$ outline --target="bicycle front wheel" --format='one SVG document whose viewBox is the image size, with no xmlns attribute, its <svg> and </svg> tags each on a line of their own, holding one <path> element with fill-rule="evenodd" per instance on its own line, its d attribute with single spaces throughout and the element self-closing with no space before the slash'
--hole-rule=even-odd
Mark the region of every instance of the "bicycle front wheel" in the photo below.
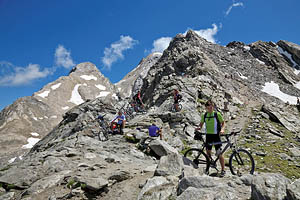
<svg viewBox="0 0 300 200">
<path fill-rule="evenodd" d="M 254 174 L 255 164 L 253 157 L 252 156 L 247 150 L 243 149 L 238 149 L 232 153 L 229 159 L 229 166 L 232 174 L 235 175 L 241 176 L 245 174 Z"/>
<path fill-rule="evenodd" d="M 101 129 L 98 134 L 98 137 L 100 141 L 107 141 L 108 139 L 108 131 L 107 131 L 103 129 Z"/>
<path fill-rule="evenodd" d="M 195 168 L 199 168 L 200 167 L 205 169 L 205 172 L 208 172 L 210 163 L 209 164 L 209 159 L 207 155 L 202 151 L 201 150 L 196 148 L 192 148 L 185 152 L 184 157 L 188 158 L 193 164 Z"/>
</svg>

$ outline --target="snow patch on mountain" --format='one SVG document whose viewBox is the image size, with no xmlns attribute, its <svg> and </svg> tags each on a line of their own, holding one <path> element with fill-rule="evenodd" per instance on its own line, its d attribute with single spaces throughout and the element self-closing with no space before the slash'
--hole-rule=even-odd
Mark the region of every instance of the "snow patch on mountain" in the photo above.
<svg viewBox="0 0 300 200">
<path fill-rule="evenodd" d="M 50 91 L 51 90 L 47 90 L 37 95 L 43 98 L 45 98 L 49 95 Z"/>
<path fill-rule="evenodd" d="M 61 108 L 64 110 L 68 110 L 69 108 L 69 106 L 66 106 Z"/>
<path fill-rule="evenodd" d="M 58 83 L 52 86 L 51 87 L 52 90 L 54 90 L 58 89 L 61 85 L 63 83 Z"/>
<path fill-rule="evenodd" d="M 35 132 L 32 132 L 31 135 L 37 137 L 39 136 L 39 134 Z"/>
<path fill-rule="evenodd" d="M 72 95 L 70 100 L 68 101 L 77 105 L 78 105 L 84 102 L 84 101 L 78 91 L 78 89 L 81 85 L 82 84 L 77 84 L 74 88 L 72 92 Z"/>
<path fill-rule="evenodd" d="M 265 62 L 262 61 L 257 58 L 256 57 L 256 61 L 257 61 L 261 64 L 265 65 Z"/>
<path fill-rule="evenodd" d="M 97 78 L 95 76 L 91 75 L 81 75 L 80 77 L 85 80 L 89 80 L 87 81 L 91 80 L 95 80 L 96 82 Z"/>
<path fill-rule="evenodd" d="M 39 141 L 41 140 L 38 138 L 33 138 L 31 137 L 27 139 L 28 144 L 27 142 L 27 144 L 22 146 L 22 148 L 26 149 L 30 149 L 31 148 Z"/>
<path fill-rule="evenodd" d="M 102 85 L 98 84 L 99 85 L 95 85 L 98 89 L 102 90 L 106 90 L 106 87 Z"/>
<path fill-rule="evenodd" d="M 300 72 L 300 70 L 297 70 L 295 67 L 297 66 L 297 64 L 293 59 L 291 54 L 284 50 L 280 47 L 278 45 L 278 50 L 280 53 L 281 54 L 287 57 L 293 65 L 293 66 L 295 69 L 294 72 L 297 76 Z"/>
<path fill-rule="evenodd" d="M 286 103 L 288 102 L 290 104 L 296 104 L 297 102 L 297 97 L 286 94 L 280 91 L 279 85 L 271 81 L 272 82 L 267 82 L 263 88 L 262 91 L 270 95 L 278 98 L 284 102 Z"/>
<path fill-rule="evenodd" d="M 95 97 L 97 98 L 101 97 L 105 97 L 109 94 L 111 94 L 109 93 L 111 92 L 104 91 L 100 92 L 101 93 L 97 96 Z"/>
</svg>

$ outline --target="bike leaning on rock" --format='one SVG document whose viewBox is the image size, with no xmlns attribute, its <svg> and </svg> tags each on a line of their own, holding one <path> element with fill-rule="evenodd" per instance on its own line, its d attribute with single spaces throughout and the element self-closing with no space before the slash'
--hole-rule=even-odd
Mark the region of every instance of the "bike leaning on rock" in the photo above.
<svg viewBox="0 0 300 200">
<path fill-rule="evenodd" d="M 241 176 L 245 174 L 253 174 L 255 169 L 255 163 L 253 158 L 251 154 L 247 150 L 237 147 L 236 142 L 236 136 L 241 130 L 237 131 L 233 131 L 229 134 L 224 134 L 220 137 L 225 137 L 226 141 L 217 142 L 213 143 L 206 144 L 205 140 L 203 139 L 204 133 L 196 131 L 195 132 L 194 140 L 199 140 L 203 142 L 201 148 L 192 148 L 185 152 L 184 157 L 188 158 L 193 163 L 194 167 L 198 168 L 202 166 L 204 169 L 206 174 L 209 174 L 209 169 L 212 168 L 216 169 L 218 172 L 217 166 L 217 162 L 219 159 L 219 155 L 225 153 L 229 148 L 233 151 L 229 158 L 229 167 L 232 174 L 235 175 Z M 226 146 L 216 153 L 216 158 L 209 157 L 205 152 L 207 145 L 216 145 L 219 144 L 226 144 Z M 233 142 L 230 140 L 231 136 L 234 136 L 235 141 Z"/>
<path fill-rule="evenodd" d="M 109 138 L 109 134 L 112 133 L 111 129 L 107 121 L 105 121 L 104 116 L 106 115 L 100 115 L 97 117 L 97 121 L 99 124 L 99 128 L 98 137 L 100 141 L 107 141 Z"/>
</svg>

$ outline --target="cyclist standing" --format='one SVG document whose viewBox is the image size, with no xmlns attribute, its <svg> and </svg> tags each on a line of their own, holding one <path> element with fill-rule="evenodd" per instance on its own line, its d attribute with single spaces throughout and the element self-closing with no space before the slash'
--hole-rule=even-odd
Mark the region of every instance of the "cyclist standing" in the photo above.
<svg viewBox="0 0 300 200">
<path fill-rule="evenodd" d="M 136 95 L 134 95 L 133 99 L 135 103 L 136 103 L 138 107 L 143 108 L 144 106 L 141 98 L 141 94 L 139 90 Z M 136 109 L 135 111 L 137 111 Z"/>
<path fill-rule="evenodd" d="M 205 123 L 206 135 L 206 150 L 209 157 L 211 158 L 211 155 L 212 145 L 208 145 L 209 143 L 220 142 L 221 142 L 220 135 L 220 134 L 224 134 L 225 124 L 223 117 L 220 112 L 218 112 L 214 111 L 214 102 L 210 100 L 208 100 L 205 104 L 206 110 L 207 112 L 202 114 L 201 116 L 201 120 L 199 126 L 196 130 L 201 130 L 204 123 Z M 220 154 L 219 157 L 221 168 L 222 169 L 221 173 L 221 177 L 223 177 L 226 173 L 224 169 L 225 165 L 225 163 L 224 158 L 222 154 Z M 222 144 L 213 145 L 215 146 L 216 153 L 220 147 L 221 149 Z"/>
<path fill-rule="evenodd" d="M 180 95 L 177 89 L 174 89 L 173 92 L 174 103 L 176 112 L 180 111 L 179 110 L 178 106 L 179 102 L 179 101 L 182 97 L 182 95 Z"/>
</svg>

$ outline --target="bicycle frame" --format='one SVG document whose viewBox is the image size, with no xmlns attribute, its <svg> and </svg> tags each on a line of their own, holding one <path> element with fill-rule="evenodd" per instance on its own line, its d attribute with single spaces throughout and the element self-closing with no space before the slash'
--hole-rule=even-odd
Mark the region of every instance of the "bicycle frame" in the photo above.
<svg viewBox="0 0 300 200">
<path fill-rule="evenodd" d="M 206 144 L 206 143 L 203 139 L 202 137 L 202 141 L 203 143 L 201 150 L 201 151 L 206 152 L 206 154 L 210 159 L 211 160 L 210 167 L 212 167 L 216 169 L 216 164 L 219 159 L 219 155 L 220 155 L 226 152 L 229 148 L 233 149 L 234 152 L 235 150 L 235 148 L 233 148 L 235 143 L 231 142 L 232 141 L 228 138 L 231 136 L 227 135 L 219 135 L 222 137 L 226 137 L 226 141 L 216 142 Z M 212 158 L 212 156 L 208 155 L 206 151 L 203 150 L 206 150 L 207 146 L 211 146 L 218 145 L 220 144 L 226 144 L 226 145 L 215 159 Z"/>
<path fill-rule="evenodd" d="M 226 141 L 220 142 L 210 143 L 207 145 L 212 145 L 210 146 L 221 144 L 225 144 L 226 142 L 226 145 L 219 154 L 216 158 L 217 159 L 211 159 L 213 158 L 206 153 L 209 158 L 210 158 L 212 162 L 211 163 L 213 166 L 210 167 L 216 168 L 216 164 L 219 159 L 219 155 L 220 155 L 226 152 L 227 150 L 228 149 L 232 147 L 233 145 L 230 140 L 228 140 Z M 204 149 L 204 147 L 208 146 L 204 144 L 203 151 Z"/>
</svg>

